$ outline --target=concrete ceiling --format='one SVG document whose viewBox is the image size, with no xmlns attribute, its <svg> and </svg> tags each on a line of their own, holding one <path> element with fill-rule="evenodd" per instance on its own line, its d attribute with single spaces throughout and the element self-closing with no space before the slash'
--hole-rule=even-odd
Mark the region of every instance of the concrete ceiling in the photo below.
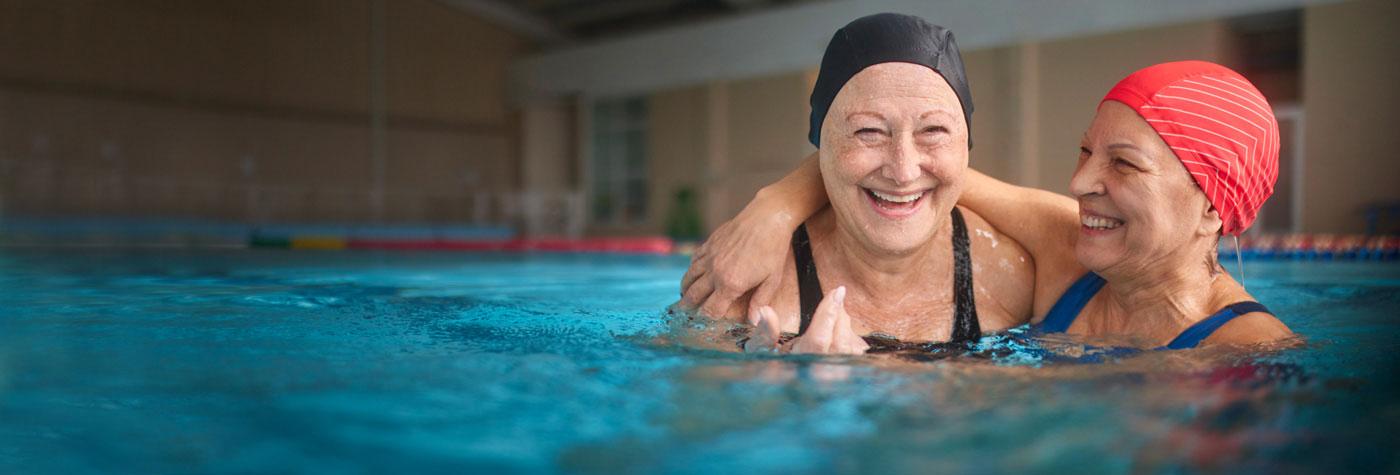
<svg viewBox="0 0 1400 475">
<path fill-rule="evenodd" d="M 509 0 L 438 0 L 443 3 L 477 14 L 484 14 L 498 21 L 510 16 L 506 23 L 540 41 L 546 49 L 652 31 L 762 11 L 777 7 L 816 2 L 827 0 Z M 524 24 L 529 24 L 528 28 L 520 28 Z"/>
<path fill-rule="evenodd" d="M 963 51 L 1021 43 L 1062 38 L 1291 9 L 1339 0 L 900 0 L 519 0 L 508 4 L 497 0 L 438 0 L 489 17 L 540 40 L 546 48 L 512 66 L 514 95 L 521 101 L 576 95 L 599 96 L 641 93 L 719 80 L 737 79 L 802 70 L 817 65 L 826 42 L 835 30 L 854 18 L 883 11 L 914 14 L 954 29 Z"/>
</svg>

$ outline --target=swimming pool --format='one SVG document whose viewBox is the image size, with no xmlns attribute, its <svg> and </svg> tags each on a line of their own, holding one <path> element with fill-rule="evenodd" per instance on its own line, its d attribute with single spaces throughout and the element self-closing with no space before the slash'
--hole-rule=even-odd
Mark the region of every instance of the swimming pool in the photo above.
<svg viewBox="0 0 1400 475">
<path fill-rule="evenodd" d="M 1014 358 L 967 357 L 918 364 L 889 358 L 836 359 L 753 357 L 712 349 L 728 343 L 668 320 L 663 309 L 674 301 L 687 258 L 648 256 L 392 252 L 4 250 L 0 248 L 0 473 L 154 472 L 388 472 L 757 473 L 850 472 L 983 473 L 1015 471 L 1098 473 L 1221 470 L 1235 472 L 1396 471 L 1400 404 L 1394 352 L 1400 344 L 1400 265 L 1360 263 L 1249 263 L 1249 288 L 1308 341 L 1303 347 L 1276 353 L 1232 355 L 1204 351 L 1159 353 L 1100 364 L 1028 364 Z"/>
</svg>

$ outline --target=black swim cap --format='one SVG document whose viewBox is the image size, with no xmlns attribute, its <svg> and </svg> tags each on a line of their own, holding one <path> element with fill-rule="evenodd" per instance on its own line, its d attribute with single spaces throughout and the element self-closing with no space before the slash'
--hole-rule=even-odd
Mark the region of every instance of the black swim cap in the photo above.
<svg viewBox="0 0 1400 475">
<path fill-rule="evenodd" d="M 951 31 L 914 16 L 884 12 L 853 20 L 834 34 L 824 54 L 819 74 L 810 99 L 811 108 L 809 141 L 819 148 L 821 125 L 836 95 L 852 77 L 867 67 L 881 63 L 900 62 L 922 65 L 931 68 L 946 80 L 959 98 L 969 131 L 968 141 L 971 148 L 970 126 L 973 104 L 964 66 Z"/>
</svg>

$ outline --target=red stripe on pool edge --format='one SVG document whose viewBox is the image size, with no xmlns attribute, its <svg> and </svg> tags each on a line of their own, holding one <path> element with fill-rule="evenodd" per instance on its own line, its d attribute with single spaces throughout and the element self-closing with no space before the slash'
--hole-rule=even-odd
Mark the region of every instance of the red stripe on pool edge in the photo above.
<svg viewBox="0 0 1400 475">
<path fill-rule="evenodd" d="M 495 251 L 510 251 L 519 252 L 534 251 L 557 252 L 585 252 L 663 254 L 672 253 L 675 247 L 671 239 L 663 237 L 642 237 L 638 238 L 542 239 L 478 240 L 384 240 L 352 239 L 347 242 L 347 247 L 354 249 L 425 250 Z"/>
</svg>

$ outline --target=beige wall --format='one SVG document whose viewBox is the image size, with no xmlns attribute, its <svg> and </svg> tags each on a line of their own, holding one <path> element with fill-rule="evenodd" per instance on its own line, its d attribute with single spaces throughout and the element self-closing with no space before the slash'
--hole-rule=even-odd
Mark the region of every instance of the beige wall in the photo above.
<svg viewBox="0 0 1400 475">
<path fill-rule="evenodd" d="M 1225 19 L 970 51 L 964 55 L 977 107 L 973 120 L 972 166 L 1009 181 L 1066 193 L 1079 140 L 1093 118 L 1100 97 L 1121 78 L 1142 67 L 1165 61 L 1200 59 L 1237 67 L 1234 33 Z M 1306 123 L 1303 230 L 1318 232 L 1359 231 L 1363 222 L 1355 209 L 1366 201 L 1397 200 L 1400 195 L 1400 160 L 1386 158 L 1399 146 L 1400 135 L 1389 131 L 1400 119 L 1396 113 L 1400 33 L 1390 26 L 1399 23 L 1396 2 L 1361 1 L 1310 8 L 1305 12 L 1302 104 Z M 814 71 L 714 83 L 650 95 L 654 217 L 644 229 L 616 230 L 612 232 L 661 232 L 674 187 L 699 182 L 706 229 L 712 229 L 738 211 L 759 187 L 780 177 L 813 148 L 805 143 L 807 103 Z M 1284 70 L 1281 77 L 1262 77 L 1264 90 L 1289 90 L 1267 81 L 1293 81 L 1291 74 Z M 1299 99 L 1289 95 L 1270 98 L 1278 106 Z"/>
<path fill-rule="evenodd" d="M 1120 78 L 1136 69 L 1156 62 L 1189 58 L 1223 61 L 1226 54 L 1225 26 L 1219 22 L 1207 22 L 1068 40 L 971 51 L 964 54 L 974 98 L 972 166 L 991 175 L 1014 182 L 1036 185 L 1063 193 L 1072 172 L 1078 140 L 1092 118 L 1098 99 Z M 706 229 L 712 229 L 738 212 L 758 188 L 781 177 L 814 148 L 805 142 L 809 109 L 807 102 L 816 71 L 797 73 L 726 82 L 651 96 L 653 147 L 651 158 L 661 174 L 684 179 L 657 179 L 654 194 L 667 199 L 673 184 L 703 176 L 702 196 Z M 661 215 L 647 231 L 656 232 L 665 219 Z M 707 135 L 697 124 L 714 123 Z M 694 165 L 703 158 L 704 168 L 693 174 Z"/>
<path fill-rule="evenodd" d="M 1192 58 L 1222 61 L 1226 42 L 1224 25 L 1216 21 L 1053 42 L 972 51 L 964 54 L 974 98 L 972 166 L 996 177 L 1064 192 L 1073 166 L 1078 140 L 1091 119 L 1098 100 L 1120 77 L 1153 62 Z M 706 229 L 712 229 L 738 212 L 760 187 L 781 177 L 814 148 L 805 142 L 809 109 L 807 102 L 816 71 L 805 71 L 658 93 L 651 96 L 653 203 L 669 204 L 675 185 L 700 182 Z M 634 232 L 660 232 L 668 206 L 659 206 L 646 229 L 628 229 Z"/>
<path fill-rule="evenodd" d="M 725 83 L 723 115 L 724 139 L 719 149 L 722 154 L 722 166 L 711 170 L 712 212 L 719 215 L 707 218 L 707 226 L 717 226 L 724 221 L 719 216 L 731 216 L 741 210 L 761 187 L 780 178 L 795 167 L 801 159 L 816 149 L 807 142 L 810 108 L 808 101 L 814 74 L 792 73 Z"/>
<path fill-rule="evenodd" d="M 576 136 L 575 123 L 577 111 L 570 101 L 562 99 L 555 101 L 541 101 L 524 105 L 521 112 L 522 122 L 522 188 L 533 191 L 550 191 L 573 190 L 577 189 L 577 152 L 574 145 Z"/>
<path fill-rule="evenodd" d="M 660 92 L 649 97 L 648 104 L 648 126 L 650 130 L 648 149 L 650 190 L 649 197 L 649 218 L 644 232 L 652 234 L 665 233 L 667 220 L 672 210 L 677 191 L 684 187 L 694 190 L 699 203 L 704 203 L 707 197 L 714 195 L 713 188 L 706 187 L 706 164 L 711 154 L 711 118 L 708 106 L 711 92 L 703 86 Z"/>
<path fill-rule="evenodd" d="M 703 226 L 707 232 L 731 217 L 749 201 L 760 187 L 781 177 L 814 149 L 806 141 L 808 111 L 807 96 L 813 76 L 809 71 L 737 81 L 715 83 L 654 93 L 648 96 L 649 211 L 646 223 L 633 226 L 590 226 L 592 234 L 662 234 L 678 190 L 688 186 L 697 192 Z"/>
<path fill-rule="evenodd" d="M 373 220 L 370 191 L 376 181 L 384 184 L 384 221 L 467 220 L 474 190 L 519 184 L 518 118 L 506 101 L 506 65 L 531 47 L 523 38 L 430 0 L 387 0 L 382 3 L 386 158 L 381 180 L 375 180 L 370 122 L 372 0 L 199 1 L 0 0 L 0 87 L 0 213 L 40 215 L 176 215 L 251 220 Z"/>
<path fill-rule="evenodd" d="M 964 53 L 964 62 L 973 96 L 974 110 L 971 127 L 972 149 L 970 153 L 969 166 L 994 177 L 1010 181 L 1019 181 L 1022 177 L 1017 175 L 1024 152 L 1022 148 L 1023 122 L 1019 117 L 1023 113 L 1018 72 L 1022 69 L 1019 47 L 985 49 Z"/>
<path fill-rule="evenodd" d="M 1400 201 L 1400 134 L 1395 131 L 1400 122 L 1400 72 L 1397 60 L 1400 56 L 1400 1 L 1357 1 L 1309 8 L 1304 11 L 1303 46 L 1304 155 L 1302 229 L 1313 232 L 1359 232 L 1365 230 L 1359 208 L 1364 203 L 1386 200 L 1393 202 Z"/>
</svg>

